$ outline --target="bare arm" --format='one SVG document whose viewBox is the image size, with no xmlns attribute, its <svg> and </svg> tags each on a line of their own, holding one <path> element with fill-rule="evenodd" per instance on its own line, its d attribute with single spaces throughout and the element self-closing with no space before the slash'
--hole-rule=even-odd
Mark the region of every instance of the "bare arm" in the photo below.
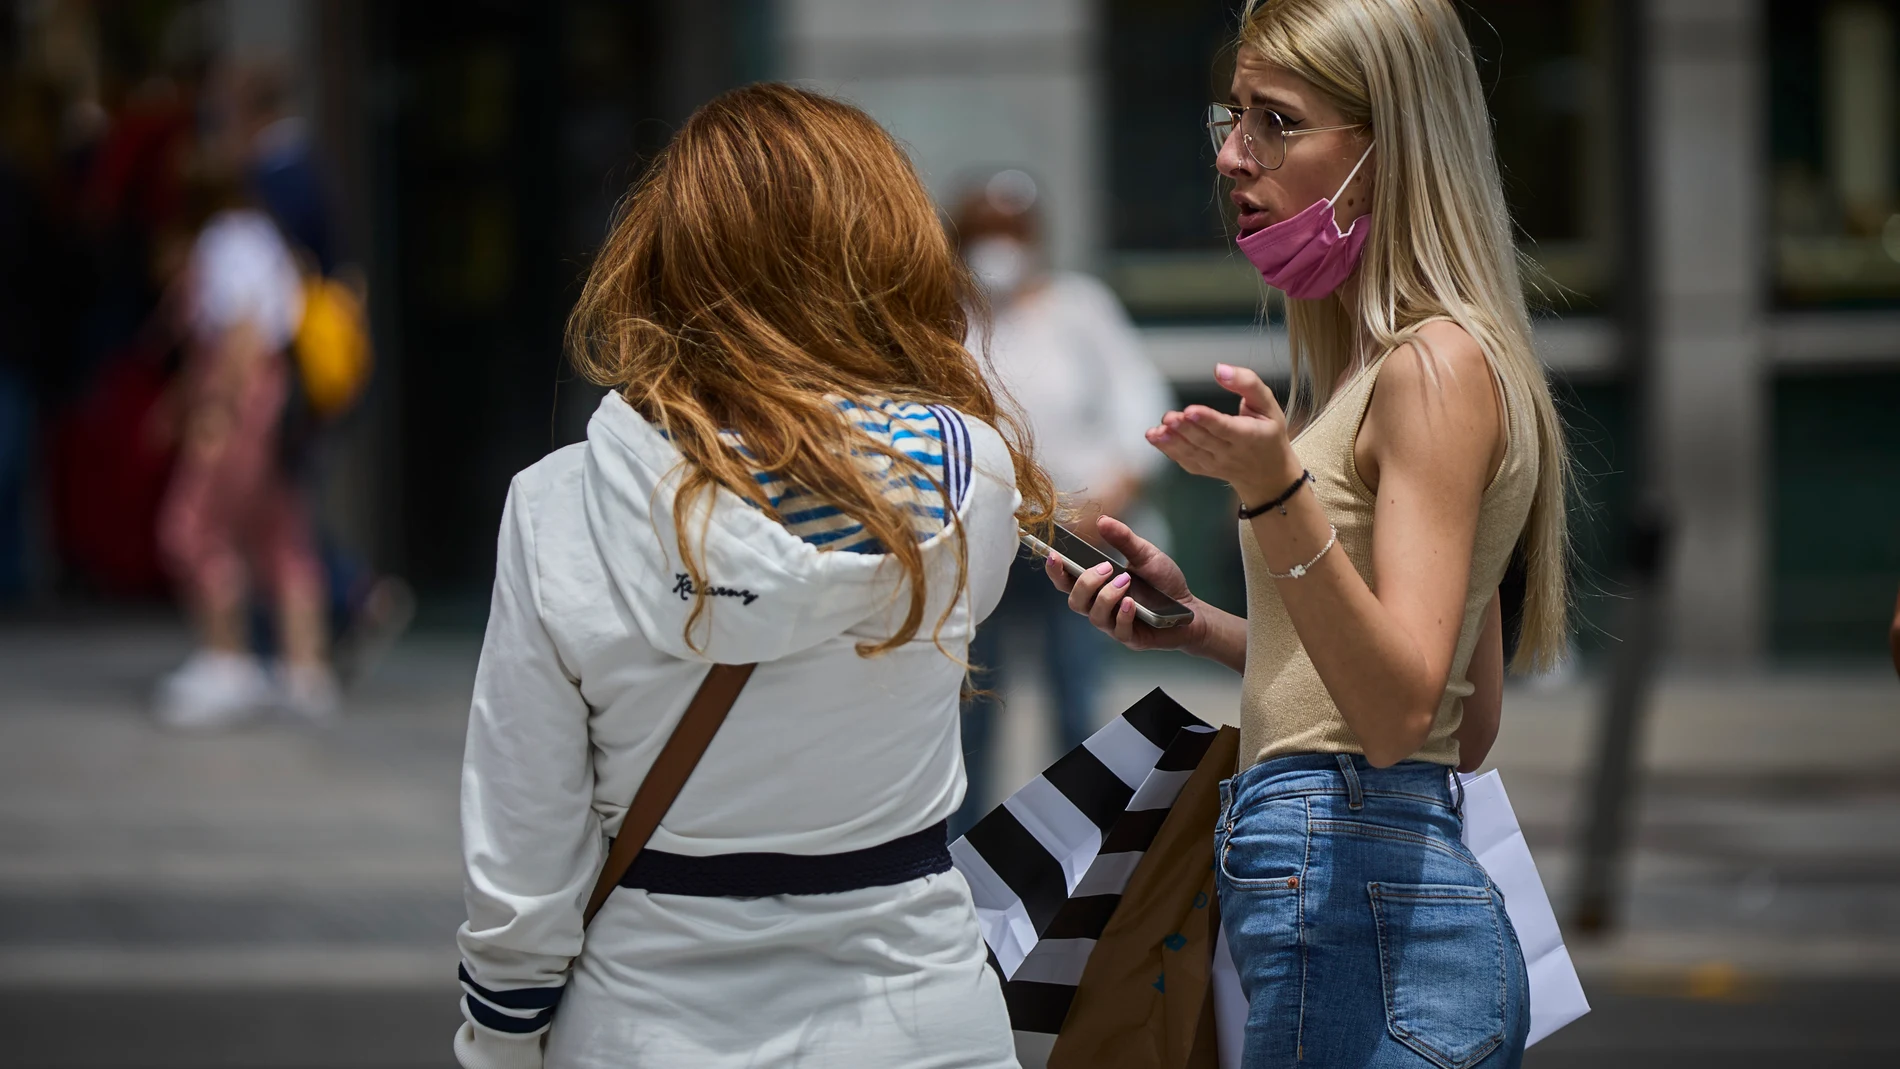
<svg viewBox="0 0 1900 1069">
<path fill-rule="evenodd" d="M 1329 520 L 1315 495 L 1300 491 L 1287 504 L 1249 521 L 1269 566 L 1278 574 L 1314 560 L 1299 578 L 1276 579 L 1285 608 L 1314 667 L 1370 763 L 1383 767 L 1410 757 L 1427 739 L 1451 672 L 1489 459 L 1500 441 L 1498 406 L 1488 366 L 1473 340 L 1460 329 L 1428 330 L 1432 362 L 1414 345 L 1403 346 L 1386 361 L 1361 431 L 1371 463 L 1361 466 L 1378 490 L 1373 523 L 1373 572 L 1380 579 L 1376 592 L 1343 552 L 1320 552 L 1329 539 Z M 1216 377 L 1244 400 L 1239 417 L 1198 406 L 1168 416 L 1150 439 L 1189 471 L 1229 480 L 1245 502 L 1260 503 L 1282 492 L 1303 470 L 1288 440 L 1285 417 L 1271 391 L 1249 370 L 1223 367 Z"/>
<path fill-rule="evenodd" d="M 1500 730 L 1504 664 L 1500 597 L 1494 594 L 1485 611 L 1477 643 L 1467 669 L 1467 679 L 1475 689 L 1463 702 L 1463 716 L 1455 737 L 1459 744 L 1459 772 L 1474 772 L 1484 764 Z"/>
</svg>

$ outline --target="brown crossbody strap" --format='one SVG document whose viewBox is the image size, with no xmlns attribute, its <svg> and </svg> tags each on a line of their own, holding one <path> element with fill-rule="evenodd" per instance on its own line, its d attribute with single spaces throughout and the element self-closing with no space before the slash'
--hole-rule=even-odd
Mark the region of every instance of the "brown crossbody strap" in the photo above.
<svg viewBox="0 0 1900 1069">
<path fill-rule="evenodd" d="M 756 666 L 714 664 L 633 797 L 584 912 L 584 926 L 592 920 L 659 825 L 713 739 Z"/>
</svg>

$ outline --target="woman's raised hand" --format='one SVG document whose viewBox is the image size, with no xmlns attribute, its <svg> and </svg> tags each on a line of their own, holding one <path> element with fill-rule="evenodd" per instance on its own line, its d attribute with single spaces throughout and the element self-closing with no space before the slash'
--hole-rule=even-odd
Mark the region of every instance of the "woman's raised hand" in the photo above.
<svg viewBox="0 0 1900 1069">
<path fill-rule="evenodd" d="M 1257 504 L 1274 496 L 1301 474 L 1300 464 L 1290 445 L 1287 420 L 1271 389 L 1251 370 L 1220 363 L 1215 370 L 1218 384 L 1241 398 L 1239 415 L 1229 415 L 1199 404 L 1165 415 L 1161 425 L 1147 431 L 1147 441 L 1189 472 L 1229 482 L 1245 503 Z"/>
<path fill-rule="evenodd" d="M 1184 575 L 1176 562 L 1118 520 L 1104 516 L 1095 521 L 1101 539 L 1117 550 L 1129 561 L 1129 571 L 1196 613 L 1193 621 L 1171 628 L 1153 628 L 1143 623 L 1135 616 L 1133 600 L 1128 598 L 1126 580 L 1115 586 L 1107 572 L 1095 569 L 1073 578 L 1055 556 L 1045 561 L 1045 571 L 1054 586 L 1068 594 L 1070 607 L 1132 650 L 1192 648 L 1203 641 L 1207 625 L 1207 608 L 1190 593 Z"/>
</svg>

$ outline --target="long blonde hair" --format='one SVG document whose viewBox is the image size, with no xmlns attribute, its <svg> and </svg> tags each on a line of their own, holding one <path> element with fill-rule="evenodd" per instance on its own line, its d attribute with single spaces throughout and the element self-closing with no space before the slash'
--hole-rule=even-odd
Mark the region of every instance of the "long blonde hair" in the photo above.
<svg viewBox="0 0 1900 1069">
<path fill-rule="evenodd" d="M 754 467 L 820 496 L 874 536 L 908 579 L 909 613 L 889 639 L 859 646 L 867 656 L 914 639 L 926 609 L 925 566 L 909 505 L 884 495 L 885 476 L 868 476 L 862 457 L 881 455 L 899 475 L 929 479 L 945 497 L 946 521 L 955 526 L 955 503 L 917 461 L 844 419 L 833 399 L 882 395 L 948 406 L 996 426 L 1008 446 L 1023 503 L 1018 519 L 1040 527 L 1054 516 L 1054 488 L 1030 455 L 1026 430 L 995 394 L 964 342 L 975 283 L 955 253 L 906 154 L 867 114 L 847 104 L 787 85 L 760 84 L 726 92 L 694 113 L 623 204 L 568 324 L 569 356 L 586 379 L 618 390 L 632 407 L 667 433 L 688 464 L 675 501 L 676 536 L 696 590 L 707 589 L 687 526 L 693 503 L 723 486 L 776 516 L 758 493 Z M 686 624 L 689 639 L 707 604 L 701 593 Z M 967 580 L 967 562 L 960 540 L 957 591 Z M 721 432 L 736 432 L 750 457 L 728 445 Z"/>
<path fill-rule="evenodd" d="M 1472 336 L 1498 377 L 1507 407 L 1533 417 L 1539 460 L 1535 496 L 1519 547 L 1527 574 L 1521 633 L 1512 669 L 1533 672 L 1559 662 L 1567 649 L 1569 544 L 1564 501 L 1569 465 L 1562 429 L 1541 364 L 1535 356 L 1511 222 L 1502 189 L 1486 105 L 1467 34 L 1448 0 L 1249 0 L 1242 14 L 1238 45 L 1311 83 L 1353 123 L 1369 123 L 1376 147 L 1370 230 L 1360 263 L 1356 308 L 1340 296 L 1286 302 L 1292 383 L 1288 407 L 1296 419 L 1309 418 L 1328 403 L 1340 379 L 1364 366 L 1369 356 L 1413 341 L 1426 320 L 1449 317 Z"/>
</svg>

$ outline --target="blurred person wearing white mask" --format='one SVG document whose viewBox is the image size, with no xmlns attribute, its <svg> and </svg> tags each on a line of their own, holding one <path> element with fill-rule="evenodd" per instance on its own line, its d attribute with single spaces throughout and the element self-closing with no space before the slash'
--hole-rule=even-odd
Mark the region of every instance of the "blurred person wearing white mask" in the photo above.
<svg viewBox="0 0 1900 1069">
<path fill-rule="evenodd" d="M 1144 530 L 1164 532 L 1161 517 L 1141 508 L 1142 489 L 1164 464 L 1142 435 L 1176 400 L 1170 386 L 1144 352 L 1132 321 L 1110 289 L 1094 277 L 1047 267 L 1036 181 L 1022 170 L 1000 171 L 970 189 L 958 202 L 953 223 L 958 247 L 990 304 L 989 324 L 974 316 L 967 346 L 987 364 L 997 384 L 1016 400 L 1031 427 L 1037 454 L 1075 518 L 1070 528 L 1093 535 L 1099 515 L 1135 515 Z M 1006 633 L 1025 627 L 1042 634 L 1042 663 L 1052 697 L 1063 752 L 1082 742 L 1096 726 L 1096 703 L 1108 645 L 1080 618 L 1046 595 L 1038 561 L 1019 561 L 1000 607 L 971 644 L 972 679 L 981 694 L 963 706 L 963 740 L 970 787 L 955 823 L 965 829 L 992 804 L 988 771 Z"/>
</svg>

